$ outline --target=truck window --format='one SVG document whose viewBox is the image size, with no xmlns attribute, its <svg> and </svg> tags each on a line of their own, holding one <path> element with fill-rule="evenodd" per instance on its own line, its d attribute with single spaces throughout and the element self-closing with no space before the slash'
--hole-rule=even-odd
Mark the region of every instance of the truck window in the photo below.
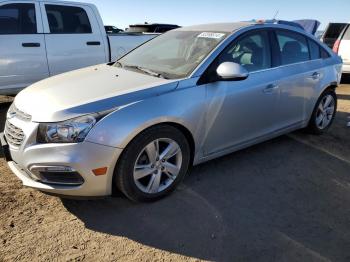
<svg viewBox="0 0 350 262">
<path fill-rule="evenodd" d="M 17 4 L 7 4 L 0 6 L 0 34 L 36 34 L 37 32 L 36 19 L 35 4 L 19 3 Z"/>
<path fill-rule="evenodd" d="M 342 40 L 350 40 L 350 26 L 348 26 L 345 32 Z"/>
<path fill-rule="evenodd" d="M 45 5 L 50 31 L 51 34 L 85 34 L 92 33 L 92 28 L 88 16 L 86 12 L 83 8 L 70 6 L 50 5 Z"/>
<path fill-rule="evenodd" d="M 327 29 L 325 33 L 323 38 L 332 38 L 337 39 L 344 28 L 345 28 L 346 24 L 342 23 L 331 23 Z"/>
</svg>

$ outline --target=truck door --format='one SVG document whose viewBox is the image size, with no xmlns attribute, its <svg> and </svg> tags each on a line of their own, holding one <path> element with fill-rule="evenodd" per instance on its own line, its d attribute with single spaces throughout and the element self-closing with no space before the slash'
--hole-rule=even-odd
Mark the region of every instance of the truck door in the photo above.
<svg viewBox="0 0 350 262">
<path fill-rule="evenodd" d="M 43 21 L 48 60 L 50 75 L 54 75 L 65 72 L 89 66 L 106 62 L 108 58 L 106 54 L 104 36 L 101 31 L 100 26 L 92 8 L 89 5 L 61 4 L 41 2 L 41 8 L 43 15 Z"/>
<path fill-rule="evenodd" d="M 40 7 L 38 2 L 30 1 L 14 1 L 16 2 L 7 1 L 0 3 L 0 94 L 15 94 L 21 89 L 35 82 L 49 76 L 46 54 L 40 11 Z"/>
</svg>

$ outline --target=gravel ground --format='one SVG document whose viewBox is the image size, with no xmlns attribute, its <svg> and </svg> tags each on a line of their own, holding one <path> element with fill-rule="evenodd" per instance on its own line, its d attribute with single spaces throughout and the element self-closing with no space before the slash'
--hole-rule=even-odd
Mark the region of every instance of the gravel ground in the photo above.
<svg viewBox="0 0 350 262">
<path fill-rule="evenodd" d="M 9 170 L 4 160 L 0 159 L 0 261 L 45 261 L 49 260 L 68 261 L 152 261 L 205 260 L 230 261 L 350 261 L 350 127 L 346 127 L 350 111 L 350 84 L 344 84 L 338 89 L 339 105 L 336 121 L 329 133 L 322 136 L 311 136 L 299 131 L 221 158 L 193 168 L 181 187 L 168 198 L 153 204 L 134 204 L 122 197 L 80 201 L 55 198 L 22 186 L 20 182 Z M 2 126 L 10 98 L 3 98 L 0 108 Z"/>
</svg>

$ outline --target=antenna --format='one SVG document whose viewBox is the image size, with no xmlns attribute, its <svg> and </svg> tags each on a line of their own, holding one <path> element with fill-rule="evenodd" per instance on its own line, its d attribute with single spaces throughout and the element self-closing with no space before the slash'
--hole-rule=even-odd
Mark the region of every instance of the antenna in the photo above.
<svg viewBox="0 0 350 262">
<path fill-rule="evenodd" d="M 279 13 L 279 10 L 276 10 L 276 12 L 273 18 L 273 20 L 277 20 L 276 19 Z"/>
</svg>

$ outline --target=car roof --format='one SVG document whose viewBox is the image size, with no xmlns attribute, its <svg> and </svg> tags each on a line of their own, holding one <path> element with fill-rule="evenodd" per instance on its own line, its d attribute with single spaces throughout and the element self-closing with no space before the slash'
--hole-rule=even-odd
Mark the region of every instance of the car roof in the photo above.
<svg viewBox="0 0 350 262">
<path fill-rule="evenodd" d="M 166 26 L 179 27 L 178 25 L 172 24 L 156 23 L 145 23 L 143 24 L 133 24 L 128 26 L 133 27 L 145 27 L 149 26 L 147 27 L 156 26 Z"/>
<path fill-rule="evenodd" d="M 238 30 L 244 27 L 248 27 L 257 23 L 249 22 L 237 22 L 235 23 L 220 23 L 204 24 L 189 26 L 183 27 L 175 30 L 180 31 L 208 31 L 225 32 L 230 33 Z"/>
</svg>

